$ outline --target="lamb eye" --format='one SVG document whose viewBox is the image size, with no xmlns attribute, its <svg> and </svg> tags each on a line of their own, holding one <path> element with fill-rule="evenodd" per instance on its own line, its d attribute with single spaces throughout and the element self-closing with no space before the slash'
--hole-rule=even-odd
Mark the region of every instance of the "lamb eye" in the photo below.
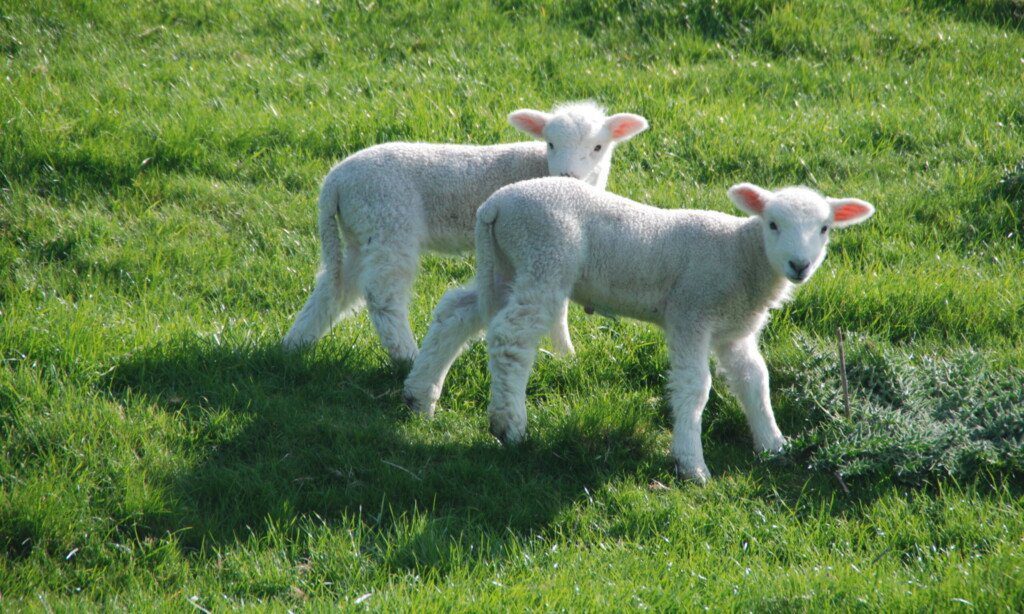
<svg viewBox="0 0 1024 614">
<path fill-rule="evenodd" d="M 599 144 L 595 146 L 594 151 L 597 152 L 601 151 L 602 147 L 603 146 Z"/>
<path fill-rule="evenodd" d="M 824 234 L 828 231 L 829 227 L 827 226 L 823 226 L 821 229 L 821 233 Z"/>
<path fill-rule="evenodd" d="M 552 150 L 554 149 L 554 144 L 550 142 L 547 143 L 549 149 Z"/>
<path fill-rule="evenodd" d="M 769 227 L 770 229 L 774 231 L 778 231 L 778 227 L 776 223 L 774 222 L 770 222 Z"/>
</svg>

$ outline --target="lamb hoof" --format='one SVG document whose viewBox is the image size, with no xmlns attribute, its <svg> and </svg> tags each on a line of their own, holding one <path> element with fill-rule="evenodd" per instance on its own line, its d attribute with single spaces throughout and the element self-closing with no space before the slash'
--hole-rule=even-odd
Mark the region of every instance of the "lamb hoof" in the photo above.
<svg viewBox="0 0 1024 614">
<path fill-rule="evenodd" d="M 299 352 L 308 349 L 314 342 L 309 340 L 305 340 L 288 335 L 282 340 L 281 345 L 282 350 L 288 353 Z"/>
<path fill-rule="evenodd" d="M 401 357 L 391 357 L 391 362 L 392 366 L 397 372 L 406 374 L 410 372 L 415 360 L 415 356 L 410 357 L 405 356 Z"/>
<path fill-rule="evenodd" d="M 555 357 L 561 359 L 571 358 L 571 357 L 575 356 L 575 349 L 571 344 L 565 347 L 553 346 L 552 352 Z"/>
<path fill-rule="evenodd" d="M 702 486 L 706 485 L 711 476 L 709 471 L 705 465 L 695 466 L 685 466 L 677 461 L 675 468 L 676 475 L 680 478 L 692 482 L 697 485 Z"/>
<path fill-rule="evenodd" d="M 496 428 L 493 422 L 489 425 L 489 431 L 502 445 L 507 445 L 505 434 L 505 430 Z"/>
<path fill-rule="evenodd" d="M 518 444 L 525 439 L 525 429 L 518 429 L 511 425 L 507 421 L 492 416 L 490 420 L 489 432 L 501 443 L 506 446 Z"/>
<path fill-rule="evenodd" d="M 396 369 L 408 371 L 418 356 L 418 347 L 412 345 L 404 347 L 391 347 L 385 346 L 387 353 L 392 364 Z"/>
<path fill-rule="evenodd" d="M 424 403 L 420 401 L 411 393 L 407 391 L 403 391 L 402 399 L 405 406 L 415 413 L 422 415 L 428 418 L 432 418 L 434 414 L 434 407 L 433 403 Z"/>
<path fill-rule="evenodd" d="M 755 444 L 754 448 L 756 453 L 766 453 L 770 455 L 775 456 L 783 453 L 788 445 L 788 442 L 785 437 L 779 435 L 768 440 L 768 441 Z"/>
</svg>

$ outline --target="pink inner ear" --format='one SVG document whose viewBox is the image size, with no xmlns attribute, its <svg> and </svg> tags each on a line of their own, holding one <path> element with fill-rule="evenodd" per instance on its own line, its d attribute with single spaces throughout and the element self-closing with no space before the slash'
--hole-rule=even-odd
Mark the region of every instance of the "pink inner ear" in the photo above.
<svg viewBox="0 0 1024 614">
<path fill-rule="evenodd" d="M 545 123 L 536 118 L 526 114 L 521 115 L 515 115 L 513 118 L 519 128 L 537 136 L 541 136 Z"/>
<path fill-rule="evenodd" d="M 868 207 L 857 203 L 849 203 L 838 206 L 834 210 L 834 220 L 839 222 L 853 220 L 861 217 L 867 214 L 869 211 Z"/>
<path fill-rule="evenodd" d="M 638 121 L 630 119 L 624 119 L 615 125 L 611 132 L 613 138 L 617 139 L 628 135 L 642 128 L 643 124 Z"/>
<path fill-rule="evenodd" d="M 752 211 L 758 214 L 762 214 L 765 204 L 759 192 L 750 188 L 737 188 L 735 191 L 741 198 L 746 206 Z"/>
</svg>

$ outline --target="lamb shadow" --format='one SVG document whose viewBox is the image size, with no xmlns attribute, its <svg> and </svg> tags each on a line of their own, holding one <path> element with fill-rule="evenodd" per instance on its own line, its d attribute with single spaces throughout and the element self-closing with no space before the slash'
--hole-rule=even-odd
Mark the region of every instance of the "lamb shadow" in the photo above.
<svg viewBox="0 0 1024 614">
<path fill-rule="evenodd" d="M 419 417 L 410 416 L 399 400 L 402 375 L 381 360 L 354 351 L 342 355 L 316 352 L 299 358 L 265 346 L 232 347 L 188 340 L 137 352 L 116 365 L 105 381 L 109 395 L 122 400 L 141 397 L 172 414 L 184 433 L 176 455 L 197 458 L 188 469 L 163 476 L 166 510 L 135 519 L 127 530 L 143 537 L 175 533 L 181 546 L 190 549 L 231 545 L 244 535 L 263 535 L 273 526 L 293 526 L 297 518 L 314 517 L 329 523 L 340 518 L 360 518 L 379 531 L 391 530 L 390 519 L 420 515 L 443 517 L 449 534 L 484 536 L 500 544 L 510 535 L 542 531 L 564 512 L 610 481 L 633 476 L 666 482 L 672 488 L 696 488 L 673 479 L 665 449 L 652 443 L 650 434 L 628 425 L 579 426 L 571 421 L 524 445 L 506 449 L 485 435 L 486 421 L 481 410 L 479 433 L 449 437 L 423 436 Z M 720 399 L 712 399 L 705 448 L 708 462 L 719 479 L 738 474 L 754 486 L 754 496 L 785 502 L 791 509 L 840 514 L 885 492 L 884 485 L 847 489 L 832 476 L 812 475 L 795 459 L 765 461 L 752 455 L 744 421 L 735 411 L 721 411 Z M 443 416 L 427 429 L 443 429 Z"/>
<path fill-rule="evenodd" d="M 209 343 L 185 342 L 138 352 L 116 365 L 105 382 L 110 395 L 121 399 L 141 397 L 173 414 L 188 435 L 178 453 L 199 458 L 189 470 L 164 477 L 169 509 L 140 519 L 131 529 L 143 535 L 159 536 L 175 531 L 183 547 L 196 548 L 233 543 L 240 534 L 263 534 L 271 525 L 288 526 L 299 516 L 316 516 L 328 522 L 340 516 L 386 519 L 425 513 L 451 515 L 473 532 L 504 539 L 509 530 L 525 532 L 543 528 L 562 510 L 612 478 L 636 472 L 639 466 L 664 462 L 635 432 L 610 427 L 599 433 L 568 426 L 553 436 L 508 449 L 482 434 L 487 431 L 482 411 L 479 437 L 424 440 L 402 432 L 422 428 L 400 402 L 402 375 L 386 364 L 357 354 L 290 356 L 275 348 L 252 347 L 232 348 Z"/>
</svg>

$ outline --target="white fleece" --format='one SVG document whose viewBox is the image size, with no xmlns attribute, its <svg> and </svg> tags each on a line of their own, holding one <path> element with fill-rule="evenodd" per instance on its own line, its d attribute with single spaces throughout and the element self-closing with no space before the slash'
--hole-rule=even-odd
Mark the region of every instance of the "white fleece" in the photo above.
<svg viewBox="0 0 1024 614">
<path fill-rule="evenodd" d="M 647 128 L 647 122 L 640 116 L 625 113 L 608 117 L 591 101 L 560 106 L 551 114 L 530 110 L 515 111 L 508 118 L 513 125 L 543 141 L 486 146 L 392 143 L 374 146 L 353 154 L 333 168 L 323 182 L 319 199 L 319 231 L 321 243 L 321 268 L 311 295 L 282 343 L 291 350 L 312 344 L 328 332 L 339 319 L 366 303 L 372 321 L 389 355 L 396 361 L 411 361 L 418 352 L 408 319 L 410 293 L 422 251 L 457 252 L 472 248 L 476 209 L 497 189 L 516 182 L 550 174 L 577 177 L 603 189 L 606 184 L 614 146 Z M 564 353 L 573 352 L 564 319 L 551 331 L 557 349 Z"/>
</svg>

